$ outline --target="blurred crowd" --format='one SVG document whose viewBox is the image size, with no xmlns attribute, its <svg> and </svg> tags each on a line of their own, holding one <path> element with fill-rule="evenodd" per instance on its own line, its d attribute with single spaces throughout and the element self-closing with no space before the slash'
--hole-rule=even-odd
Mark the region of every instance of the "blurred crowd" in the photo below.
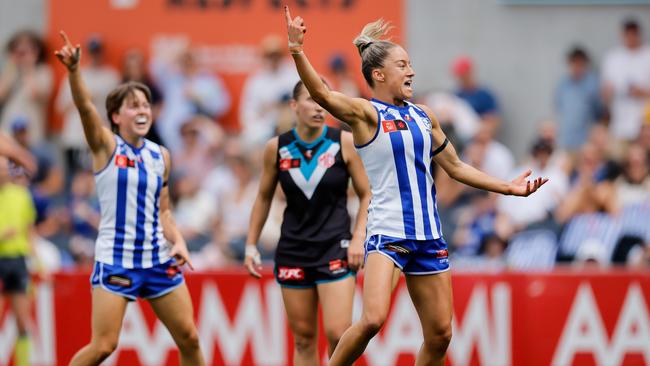
<svg viewBox="0 0 650 366">
<path fill-rule="evenodd" d="M 441 169 L 436 169 L 437 202 L 454 267 L 467 270 L 546 270 L 558 265 L 650 267 L 650 45 L 643 42 L 641 24 L 631 19 L 622 22 L 620 44 L 613 47 L 602 60 L 592 60 L 588 50 L 578 45 L 566 52 L 566 75 L 558 75 L 551 120 L 540 121 L 526 156 L 515 156 L 507 146 L 497 140 L 499 130 L 517 122 L 502 119 L 502 102 L 491 88 L 481 84 L 476 61 L 463 56 L 455 59 L 449 70 L 457 82 L 456 89 L 417 95 L 417 102 L 430 106 L 464 161 L 496 177 L 511 180 L 528 169 L 551 180 L 540 191 L 527 198 L 500 196 L 467 187 L 450 179 Z M 203 269 L 239 264 L 243 257 L 245 237 L 261 169 L 261 150 L 268 139 L 293 127 L 293 116 L 288 103 L 292 89 L 298 78 L 281 37 L 269 36 L 259 42 L 260 67 L 247 77 L 240 100 L 237 132 L 223 124 L 223 116 L 233 108 L 231 92 L 217 74 L 206 69 L 192 47 L 165 50 L 147 59 L 141 50 L 128 50 L 119 66 L 106 63 L 107 45 L 99 35 L 91 35 L 83 44 L 82 74 L 100 114 L 105 115 L 105 97 L 120 82 L 133 80 L 145 83 L 152 90 L 155 124 L 148 138 L 169 148 L 173 160 L 170 186 L 176 222 L 188 243 L 196 267 Z M 56 86 L 51 64 L 46 62 L 46 45 L 39 34 L 29 31 L 17 32 L 6 46 L 5 61 L 0 71 L 0 131 L 31 152 L 38 168 L 30 175 L 18 164 L 8 166 L 14 181 L 29 187 L 35 207 L 34 246 L 38 258 L 52 270 L 91 267 L 100 214 L 88 149 L 66 78 Z M 352 96 L 367 97 L 367 91 L 342 55 L 333 54 L 326 75 L 332 88 Z M 266 259 L 270 259 L 279 236 L 284 197 L 279 189 L 259 244 Z M 55 131 L 49 128 L 51 116 L 62 119 L 62 127 Z M 355 213 L 355 198 L 350 194 L 350 213 Z M 333 119 L 331 125 L 346 127 Z"/>
</svg>

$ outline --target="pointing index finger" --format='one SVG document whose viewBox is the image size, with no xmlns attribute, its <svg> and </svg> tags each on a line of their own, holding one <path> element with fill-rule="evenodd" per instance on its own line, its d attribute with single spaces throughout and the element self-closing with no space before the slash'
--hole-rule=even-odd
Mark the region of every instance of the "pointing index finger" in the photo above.
<svg viewBox="0 0 650 366">
<path fill-rule="evenodd" d="M 66 45 L 72 48 L 74 48 L 73 47 L 66 33 L 62 30 L 61 29 L 60 34 L 61 36 Z"/>
<path fill-rule="evenodd" d="M 288 25 L 289 24 L 291 23 L 291 17 L 288 5 L 286 5 L 284 6 L 285 14 L 285 19 Z"/>
</svg>

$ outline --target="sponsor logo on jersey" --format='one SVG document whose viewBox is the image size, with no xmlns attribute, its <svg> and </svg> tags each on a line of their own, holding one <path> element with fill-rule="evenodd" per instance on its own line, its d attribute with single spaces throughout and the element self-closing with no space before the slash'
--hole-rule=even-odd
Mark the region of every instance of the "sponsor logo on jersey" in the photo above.
<svg viewBox="0 0 650 366">
<path fill-rule="evenodd" d="M 299 159 L 281 159 L 279 163 L 279 169 L 282 171 L 286 171 L 292 168 L 297 168 L 301 166 L 301 160 Z"/>
<path fill-rule="evenodd" d="M 117 155 L 115 158 L 115 165 L 119 168 L 126 168 L 135 167 L 135 161 L 130 159 L 125 155 Z"/>
<path fill-rule="evenodd" d="M 133 284 L 132 283 L 131 279 L 119 276 L 114 275 L 110 275 L 112 276 L 109 276 L 107 281 L 109 285 L 110 284 L 115 285 L 123 287 L 129 287 Z"/>
<path fill-rule="evenodd" d="M 402 120 L 383 120 L 382 123 L 383 130 L 386 134 L 387 133 L 404 130 L 408 130 L 408 126 L 407 123 Z"/>
<path fill-rule="evenodd" d="M 442 249 L 444 250 L 437 250 L 436 253 L 436 257 L 439 258 L 447 258 L 448 256 L 448 250 L 446 249 Z"/>
<path fill-rule="evenodd" d="M 335 161 L 335 157 L 331 154 L 330 153 L 326 153 L 318 157 L 318 164 L 323 167 L 325 168 L 329 168 L 334 165 Z"/>
<path fill-rule="evenodd" d="M 303 280 L 305 276 L 304 271 L 302 268 L 296 267 L 279 267 L 278 270 L 278 279 L 283 280 Z"/>
</svg>

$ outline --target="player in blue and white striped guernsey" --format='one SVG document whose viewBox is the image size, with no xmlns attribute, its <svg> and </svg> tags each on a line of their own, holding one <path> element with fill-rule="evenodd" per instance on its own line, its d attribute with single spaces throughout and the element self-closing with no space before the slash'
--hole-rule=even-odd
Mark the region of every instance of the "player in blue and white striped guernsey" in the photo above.
<svg viewBox="0 0 650 366">
<path fill-rule="evenodd" d="M 370 87 L 373 97 L 372 101 L 349 97 L 327 88 L 304 54 L 303 45 L 306 28 L 302 17 L 290 18 L 289 9 L 285 7 L 289 47 L 301 78 L 313 99 L 334 116 L 350 125 L 355 143 L 369 179 L 372 195 L 368 217 L 366 244 L 366 261 L 363 300 L 363 313 L 360 320 L 350 327 L 340 339 L 329 365 L 351 365 L 363 352 L 371 338 L 379 331 L 389 311 L 393 270 L 397 266 L 406 276 L 407 286 L 422 325 L 424 341 L 416 360 L 416 365 L 444 365 L 446 350 L 451 338 L 452 294 L 446 244 L 443 239 L 436 208 L 435 188 L 432 173 L 433 162 L 439 165 L 454 179 L 477 188 L 507 194 L 526 196 L 538 189 L 547 180 L 538 178 L 531 182 L 526 179 L 532 172 L 527 171 L 512 182 L 505 182 L 487 175 L 461 161 L 443 133 L 438 122 L 428 107 L 410 103 L 414 73 L 407 52 L 395 43 L 380 39 L 387 33 L 388 25 L 381 20 L 366 25 L 355 42 L 362 59 L 362 73 Z"/>
<path fill-rule="evenodd" d="M 98 365 L 110 355 L 116 347 L 127 304 L 138 297 L 147 299 L 160 320 L 166 326 L 179 348 L 181 366 L 204 365 L 204 360 L 200 350 L 197 331 L 193 318 L 192 302 L 179 267 L 187 263 L 192 268 L 185 242 L 178 231 L 171 215 L 167 182 L 170 169 L 170 154 L 166 149 L 144 138 L 152 125 L 151 98 L 149 89 L 143 84 L 131 82 L 118 86 L 107 96 L 106 107 L 111 129 L 106 128 L 94 105 L 79 71 L 80 46 L 72 46 L 65 33 L 60 32 L 65 44 L 55 54 L 67 68 L 74 102 L 80 114 L 85 136 L 92 154 L 92 162 L 101 209 L 101 220 L 96 244 L 95 265 L 91 278 L 92 292 L 92 337 L 90 343 L 75 354 L 69 365 Z"/>
</svg>

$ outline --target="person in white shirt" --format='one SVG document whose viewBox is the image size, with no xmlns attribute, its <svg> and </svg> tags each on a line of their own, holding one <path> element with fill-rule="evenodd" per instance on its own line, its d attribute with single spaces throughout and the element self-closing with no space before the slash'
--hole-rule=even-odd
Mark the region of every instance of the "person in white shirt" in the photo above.
<svg viewBox="0 0 650 366">
<path fill-rule="evenodd" d="M 267 140 L 274 135 L 280 110 L 283 102 L 288 103 L 293 88 L 298 80 L 298 76 L 294 66 L 286 61 L 284 44 L 281 38 L 273 34 L 263 39 L 260 46 L 262 57 L 262 67 L 247 78 L 243 88 L 239 114 L 239 122 L 242 128 L 242 136 L 244 144 L 251 148 L 263 148 Z"/>
<path fill-rule="evenodd" d="M 603 67 L 603 88 L 602 92 L 605 103 L 609 105 L 611 115 L 610 130 L 613 136 L 619 140 L 632 140 L 637 137 L 641 125 L 644 105 L 650 98 L 650 46 L 643 44 L 641 28 L 638 22 L 634 20 L 628 20 L 623 23 L 622 32 L 623 46 L 612 50 L 606 55 Z"/>
</svg>

